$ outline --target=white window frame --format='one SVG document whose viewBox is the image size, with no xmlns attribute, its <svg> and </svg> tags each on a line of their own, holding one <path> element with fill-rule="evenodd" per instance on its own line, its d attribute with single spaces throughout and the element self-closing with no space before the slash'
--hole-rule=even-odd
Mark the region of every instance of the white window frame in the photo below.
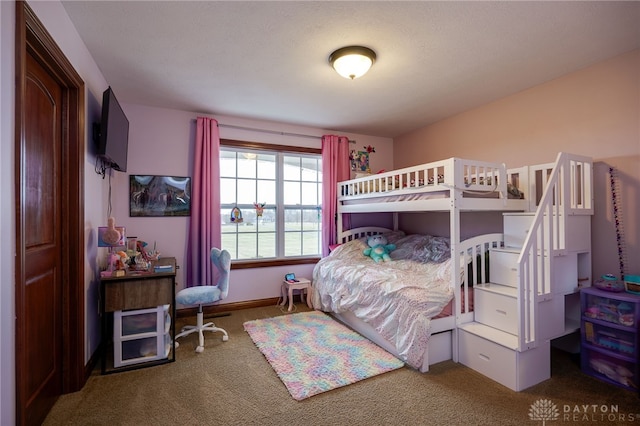
<svg viewBox="0 0 640 426">
<path fill-rule="evenodd" d="M 320 168 L 316 182 L 318 186 L 317 195 L 318 204 L 308 205 L 304 204 L 284 205 L 284 157 L 288 156 L 305 158 L 309 158 L 321 162 L 321 151 L 317 149 L 310 149 L 306 148 L 300 149 L 278 145 L 273 146 L 266 144 L 245 143 L 235 141 L 230 145 L 221 143 L 220 151 L 275 155 L 276 161 L 276 204 L 275 208 L 276 216 L 276 225 L 275 234 L 276 244 L 274 257 L 236 258 L 233 254 L 239 255 L 238 242 L 236 237 L 236 247 L 231 251 L 233 264 L 251 262 L 280 262 L 284 261 L 290 263 L 297 260 L 306 261 L 317 261 L 321 255 L 322 231 L 321 222 L 319 218 L 316 231 L 306 231 L 302 229 L 298 231 L 285 231 L 285 210 L 299 210 L 302 214 L 308 210 L 315 210 L 321 215 L 322 191 L 321 179 L 322 175 Z M 317 232 L 316 238 L 318 242 L 317 253 L 289 255 L 285 254 L 285 232 L 300 232 L 303 238 L 305 232 Z M 233 207 L 229 204 L 223 204 L 221 199 L 221 206 L 222 212 L 230 212 Z M 237 206 L 243 211 L 247 209 L 254 209 L 253 205 L 242 204 Z M 256 244 L 258 244 L 260 233 L 256 231 L 257 237 Z M 312 182 L 301 178 L 300 182 Z M 274 208 L 268 205 L 264 209 Z M 301 184 L 301 198 L 303 189 Z M 299 252 L 303 250 L 302 244 Z M 236 235 L 242 234 L 236 231 Z"/>
</svg>

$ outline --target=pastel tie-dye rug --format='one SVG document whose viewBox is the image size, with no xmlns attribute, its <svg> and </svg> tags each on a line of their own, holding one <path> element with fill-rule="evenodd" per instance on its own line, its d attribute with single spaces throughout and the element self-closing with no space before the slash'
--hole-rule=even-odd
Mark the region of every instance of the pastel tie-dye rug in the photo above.
<svg viewBox="0 0 640 426">
<path fill-rule="evenodd" d="M 320 311 L 311 311 L 245 322 L 244 327 L 255 344 L 264 355 L 295 400 L 300 400 L 377 375 L 402 367 L 404 363 L 370 341 Z"/>
</svg>

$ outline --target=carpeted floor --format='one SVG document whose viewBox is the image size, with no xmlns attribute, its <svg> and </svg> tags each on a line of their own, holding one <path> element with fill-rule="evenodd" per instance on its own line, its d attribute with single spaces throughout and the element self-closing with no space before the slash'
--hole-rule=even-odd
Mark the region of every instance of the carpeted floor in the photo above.
<svg viewBox="0 0 640 426">
<path fill-rule="evenodd" d="M 231 312 L 230 316 L 213 319 L 230 333 L 229 341 L 223 343 L 218 336 L 207 335 L 204 352 L 198 355 L 193 351 L 197 336 L 185 337 L 176 352 L 177 362 L 155 367 L 103 376 L 96 370 L 81 391 L 61 397 L 45 421 L 44 425 L 150 425 L 337 425 L 542 425 L 542 420 L 532 420 L 529 416 L 531 406 L 540 400 L 550 401 L 557 409 L 560 417 L 555 421 L 546 421 L 547 425 L 572 424 L 640 424 L 640 399 L 638 394 L 609 385 L 582 374 L 576 360 L 561 351 L 553 351 L 551 379 L 518 394 L 460 364 L 448 361 L 432 366 L 430 372 L 423 374 L 405 367 L 299 401 L 293 400 L 279 378 L 243 328 L 243 322 L 284 314 L 276 306 Z M 612 417 L 602 415 L 603 407 L 617 407 L 618 413 Z M 298 311 L 308 310 L 305 305 L 297 304 Z M 630 415 L 637 416 L 630 422 Z"/>
</svg>

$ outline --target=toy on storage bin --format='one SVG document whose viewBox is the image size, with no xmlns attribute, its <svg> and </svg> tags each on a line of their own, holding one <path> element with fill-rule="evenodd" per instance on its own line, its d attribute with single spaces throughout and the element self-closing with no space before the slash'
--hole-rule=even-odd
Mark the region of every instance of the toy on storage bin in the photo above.
<svg viewBox="0 0 640 426">
<path fill-rule="evenodd" d="M 617 306 L 618 316 L 619 314 L 618 321 L 619 323 L 626 326 L 634 326 L 634 317 L 633 306 L 627 303 L 623 302 Z"/>
<path fill-rule="evenodd" d="M 640 276 L 638 275 L 624 275 L 624 280 L 625 288 L 628 293 L 636 294 L 640 295 Z"/>
<path fill-rule="evenodd" d="M 594 286 L 599 289 L 607 291 L 616 292 L 622 292 L 625 288 L 623 283 L 619 281 L 615 275 L 611 274 L 605 274 L 598 279 L 594 282 Z"/>
</svg>

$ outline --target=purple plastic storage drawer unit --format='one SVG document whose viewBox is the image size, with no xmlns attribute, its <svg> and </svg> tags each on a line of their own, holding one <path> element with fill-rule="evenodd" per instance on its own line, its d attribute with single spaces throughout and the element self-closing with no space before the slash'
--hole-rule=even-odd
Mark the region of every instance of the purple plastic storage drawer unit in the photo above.
<svg viewBox="0 0 640 426">
<path fill-rule="evenodd" d="M 636 390 L 639 384 L 640 368 L 639 356 L 640 352 L 640 297 L 626 292 L 618 292 L 604 291 L 593 287 L 581 290 L 581 367 L 583 372 L 606 382 L 631 390 Z"/>
</svg>

